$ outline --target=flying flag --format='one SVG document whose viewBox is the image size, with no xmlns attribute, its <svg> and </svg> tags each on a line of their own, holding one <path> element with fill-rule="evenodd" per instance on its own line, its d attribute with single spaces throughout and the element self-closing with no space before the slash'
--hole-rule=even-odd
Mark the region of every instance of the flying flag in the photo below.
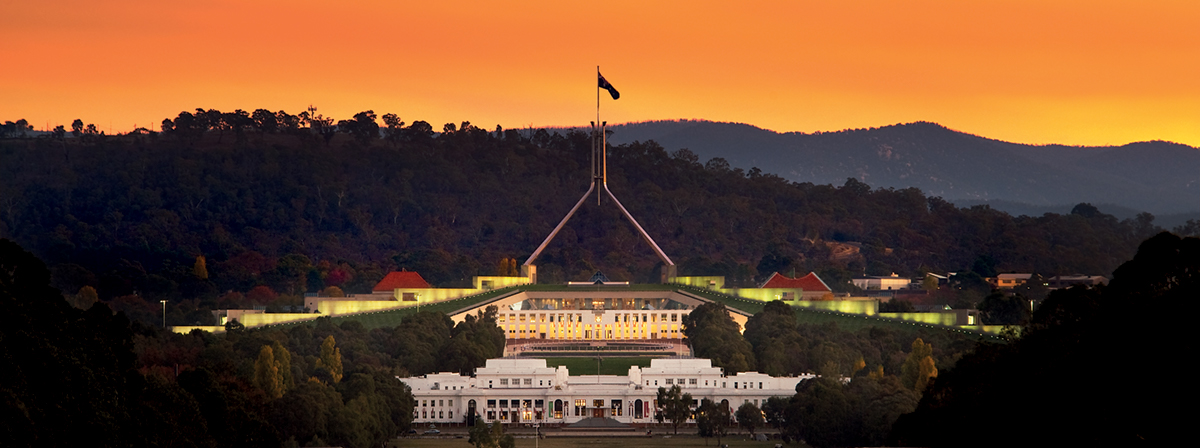
<svg viewBox="0 0 1200 448">
<path fill-rule="evenodd" d="M 620 93 L 598 72 L 598 84 L 599 88 L 606 89 L 610 94 L 614 100 L 619 99 Z"/>
</svg>

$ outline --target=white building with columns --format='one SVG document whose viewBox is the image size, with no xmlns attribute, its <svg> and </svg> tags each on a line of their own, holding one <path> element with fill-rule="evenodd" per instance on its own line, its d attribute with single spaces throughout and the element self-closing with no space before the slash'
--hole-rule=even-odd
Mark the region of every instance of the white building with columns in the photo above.
<svg viewBox="0 0 1200 448">
<path fill-rule="evenodd" d="M 694 407 L 704 398 L 725 404 L 733 411 L 748 401 L 760 407 L 769 397 L 791 397 L 800 381 L 814 376 L 774 377 L 760 373 L 725 374 L 707 359 L 652 359 L 650 367 L 631 366 L 627 375 L 570 375 L 566 367 L 547 367 L 545 360 L 530 358 L 487 359 L 485 367 L 477 368 L 473 377 L 452 373 L 439 373 L 399 379 L 409 386 L 415 399 L 414 423 L 470 423 L 469 416 L 478 415 L 488 422 L 514 423 L 569 424 L 591 417 L 608 417 L 624 423 L 643 424 L 655 423 L 657 388 L 677 385 L 694 399 Z"/>
</svg>

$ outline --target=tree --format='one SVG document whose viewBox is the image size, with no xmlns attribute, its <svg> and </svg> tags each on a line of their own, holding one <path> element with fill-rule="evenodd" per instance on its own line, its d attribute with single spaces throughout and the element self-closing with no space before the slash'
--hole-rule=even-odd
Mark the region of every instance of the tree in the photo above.
<svg viewBox="0 0 1200 448">
<path fill-rule="evenodd" d="M 763 426 L 764 422 L 764 418 L 763 411 L 757 406 L 750 402 L 744 402 L 738 409 L 735 415 L 737 419 L 739 426 L 749 432 L 753 438 L 756 429 Z"/>
<path fill-rule="evenodd" d="M 751 370 L 755 364 L 753 347 L 742 337 L 739 325 L 731 318 L 725 305 L 718 302 L 710 302 L 699 306 L 683 317 L 682 322 L 684 333 L 692 343 L 696 356 L 711 359 L 714 365 L 724 368 L 726 374 Z"/>
<path fill-rule="evenodd" d="M 279 341 L 275 341 L 271 346 L 272 352 L 279 374 L 280 382 L 284 392 L 291 390 L 295 387 L 295 380 L 292 372 L 291 353 Z"/>
<path fill-rule="evenodd" d="M 319 296 L 326 297 L 345 297 L 344 291 L 340 288 L 336 286 L 330 286 L 322 290 Z"/>
<path fill-rule="evenodd" d="M 368 110 L 355 114 L 351 120 L 342 120 L 337 123 L 339 129 L 351 135 L 361 144 L 367 144 L 372 140 L 379 137 L 379 126 L 376 121 L 377 117 L 373 110 Z"/>
<path fill-rule="evenodd" d="M 86 286 L 81 287 L 76 295 L 72 305 L 80 309 L 87 309 L 100 300 L 96 291 L 93 287 L 84 285 Z"/>
<path fill-rule="evenodd" d="M 788 433 L 803 439 L 808 444 L 817 447 L 850 445 L 855 432 L 851 404 L 846 395 L 840 382 L 835 378 L 819 377 L 803 380 L 797 387 L 797 393 L 791 400 L 787 414 Z"/>
<path fill-rule="evenodd" d="M 394 113 L 387 113 L 381 117 L 387 128 L 386 140 L 394 144 L 398 143 L 402 135 L 402 129 L 405 123 Z"/>
<path fill-rule="evenodd" d="M 683 393 L 679 385 L 673 385 L 669 390 L 659 386 L 657 393 L 657 399 L 658 407 L 663 419 L 671 422 L 675 434 L 678 434 L 678 427 L 689 419 L 691 412 L 690 405 L 691 407 L 692 397 L 690 393 Z"/>
<path fill-rule="evenodd" d="M 789 405 L 789 399 L 781 397 L 769 397 L 763 404 L 761 409 L 765 416 L 766 423 L 777 430 L 783 430 L 787 423 L 786 416 L 787 409 Z"/>
<path fill-rule="evenodd" d="M 255 386 L 262 390 L 269 398 L 274 399 L 281 398 L 284 392 L 284 387 L 279 364 L 276 360 L 272 348 L 268 344 L 261 347 L 257 360 L 254 365 L 254 374 L 253 378 Z"/>
<path fill-rule="evenodd" d="M 986 325 L 1022 325 L 1026 323 L 1031 313 L 1030 301 L 1020 294 L 1008 294 L 998 291 L 987 296 L 978 306 L 982 322 Z"/>
<path fill-rule="evenodd" d="M 77 138 L 81 136 L 84 130 L 84 124 L 81 119 L 76 118 L 72 123 L 71 126 L 72 131 L 72 135 Z"/>
<path fill-rule="evenodd" d="M 317 363 L 317 367 L 328 372 L 334 383 L 340 382 L 343 376 L 343 368 L 340 349 L 335 346 L 335 340 L 332 334 L 324 338 L 320 351 L 320 356 Z"/>
<path fill-rule="evenodd" d="M 721 439 L 727 432 L 727 428 L 730 421 L 729 409 L 724 405 L 715 402 L 705 397 L 696 411 L 696 423 L 700 437 L 718 437 L 718 445 L 720 445 Z"/>
<path fill-rule="evenodd" d="M 902 367 L 901 381 L 903 385 L 919 392 L 923 392 L 923 388 L 928 382 L 930 377 L 936 377 L 937 371 L 932 358 L 932 345 L 924 342 L 921 338 L 916 338 L 911 345 L 911 350 Z"/>
<path fill-rule="evenodd" d="M 207 280 L 209 276 L 204 255 L 198 255 L 195 260 L 193 268 L 193 275 L 197 278 L 203 280 Z"/>
<path fill-rule="evenodd" d="M 492 438 L 492 431 L 480 416 L 476 416 L 474 425 L 470 428 L 468 442 L 478 448 L 494 448 L 499 445 Z M 499 427 L 499 421 L 492 424 Z"/>
</svg>

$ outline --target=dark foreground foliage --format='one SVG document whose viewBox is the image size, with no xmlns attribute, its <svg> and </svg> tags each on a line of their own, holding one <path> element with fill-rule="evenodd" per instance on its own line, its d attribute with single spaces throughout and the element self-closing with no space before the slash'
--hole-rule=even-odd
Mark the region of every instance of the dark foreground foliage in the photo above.
<svg viewBox="0 0 1200 448">
<path fill-rule="evenodd" d="M 1110 285 L 1094 289 L 1075 288 L 1053 292 L 1037 312 L 1021 338 L 1008 345 L 982 344 L 974 353 L 961 359 L 954 369 L 938 377 L 913 414 L 903 416 L 894 427 L 894 443 L 921 446 L 1020 446 L 1032 444 L 1046 446 L 1162 446 L 1182 441 L 1192 414 L 1184 410 L 1200 392 L 1192 381 L 1172 377 L 1174 359 L 1184 363 L 1197 349 L 1192 328 L 1175 314 L 1190 307 L 1200 295 L 1200 240 L 1162 233 L 1142 243 L 1135 257 L 1118 268 Z"/>
<path fill-rule="evenodd" d="M 414 404 L 410 391 L 395 377 L 439 371 L 469 371 L 501 353 L 504 333 L 495 325 L 494 308 L 455 326 L 444 314 L 418 313 L 397 327 L 368 331 L 355 321 L 333 326 L 327 318 L 282 329 L 236 330 L 220 336 L 197 331 L 182 335 L 128 321 L 122 312 L 114 314 L 104 303 L 95 303 L 86 311 L 71 306 L 50 283 L 50 273 L 39 260 L 7 239 L 0 239 L 0 344 L 0 439 L 6 447 L 124 446 L 263 447 L 330 444 L 352 447 L 378 446 L 410 426 Z"/>
</svg>

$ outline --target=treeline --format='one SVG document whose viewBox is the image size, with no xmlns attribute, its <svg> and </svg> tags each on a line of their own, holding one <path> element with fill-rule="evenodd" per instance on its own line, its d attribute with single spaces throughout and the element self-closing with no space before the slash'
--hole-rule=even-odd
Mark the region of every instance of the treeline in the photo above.
<svg viewBox="0 0 1200 448">
<path fill-rule="evenodd" d="M 410 426 L 414 404 L 411 393 L 396 377 L 440 371 L 470 371 L 503 352 L 503 333 L 495 324 L 495 308 L 455 325 L 444 314 L 418 313 L 398 327 L 367 331 L 354 320 L 335 326 L 325 317 L 307 325 L 251 330 L 235 328 L 221 336 L 198 331 L 183 335 L 133 322 L 100 302 L 84 311 L 71 306 L 50 284 L 51 274 L 37 258 L 8 240 L 0 239 L 0 307 L 5 308 L 6 324 L 0 327 L 0 358 L 6 367 L 0 370 L 0 393 L 6 398 L 0 406 L 0 438 L 6 446 L 78 446 L 82 440 L 93 446 L 183 446 L 202 447 L 325 446 L 378 447 Z"/>
<path fill-rule="evenodd" d="M 473 275 L 493 274 L 497 260 L 527 257 L 586 189 L 590 152 L 589 134 L 528 129 L 482 129 L 466 122 L 435 127 L 418 120 L 408 125 L 394 114 L 361 113 L 342 121 L 305 111 L 295 115 L 264 110 L 224 112 L 209 109 L 184 112 L 163 122 L 163 133 L 146 131 L 119 136 L 94 135 L 79 127 L 85 138 L 0 140 L 0 234 L 27 247 L 51 265 L 54 285 L 85 307 L 94 297 L 147 324 L 161 320 L 159 300 L 167 300 L 167 324 L 211 324 L 208 310 L 229 307 L 299 308 L 302 294 L 335 286 L 347 293 L 364 293 L 390 269 L 416 270 L 436 286 L 465 285 Z M 1137 242 L 1157 232 L 1150 215 L 1122 222 L 1087 205 L 1068 215 L 1014 217 L 982 206 L 963 209 L 915 190 L 874 189 L 852 178 L 841 186 L 792 183 L 758 169 L 733 169 L 721 158 L 703 162 L 685 148 L 670 152 L 650 141 L 610 147 L 609 186 L 686 275 L 725 275 L 732 285 L 750 286 L 773 272 L 816 271 L 836 290 L 847 290 L 850 276 L 967 271 L 983 256 L 997 271 L 1106 274 L 1134 252 Z M 599 269 L 612 279 L 657 282 L 660 263 L 614 207 L 586 204 L 538 260 L 541 282 L 586 278 Z M 837 258 L 828 242 L 856 242 L 862 248 L 855 257 Z M 966 299 L 980 301 L 986 291 Z"/>
<path fill-rule="evenodd" d="M 812 446 L 878 446 L 888 442 L 894 422 L 902 415 L 913 412 L 927 387 L 943 371 L 953 368 L 957 360 L 973 350 L 980 338 L 941 330 L 901 330 L 873 327 L 854 332 L 841 330 L 835 325 L 798 325 L 794 308 L 780 301 L 770 302 L 748 321 L 743 338 L 724 305 L 712 303 L 699 306 L 683 320 L 684 330 L 696 356 L 710 358 L 728 374 L 744 371 L 758 371 L 780 377 L 812 373 L 820 376 L 800 382 L 794 396 L 773 398 L 762 404 L 761 409 L 739 410 L 739 424 L 753 431 L 754 423 L 742 421 L 744 416 L 766 415 L 766 423 L 778 430 L 785 440 L 803 441 Z M 671 412 L 663 411 L 667 419 L 675 422 Z"/>
</svg>

